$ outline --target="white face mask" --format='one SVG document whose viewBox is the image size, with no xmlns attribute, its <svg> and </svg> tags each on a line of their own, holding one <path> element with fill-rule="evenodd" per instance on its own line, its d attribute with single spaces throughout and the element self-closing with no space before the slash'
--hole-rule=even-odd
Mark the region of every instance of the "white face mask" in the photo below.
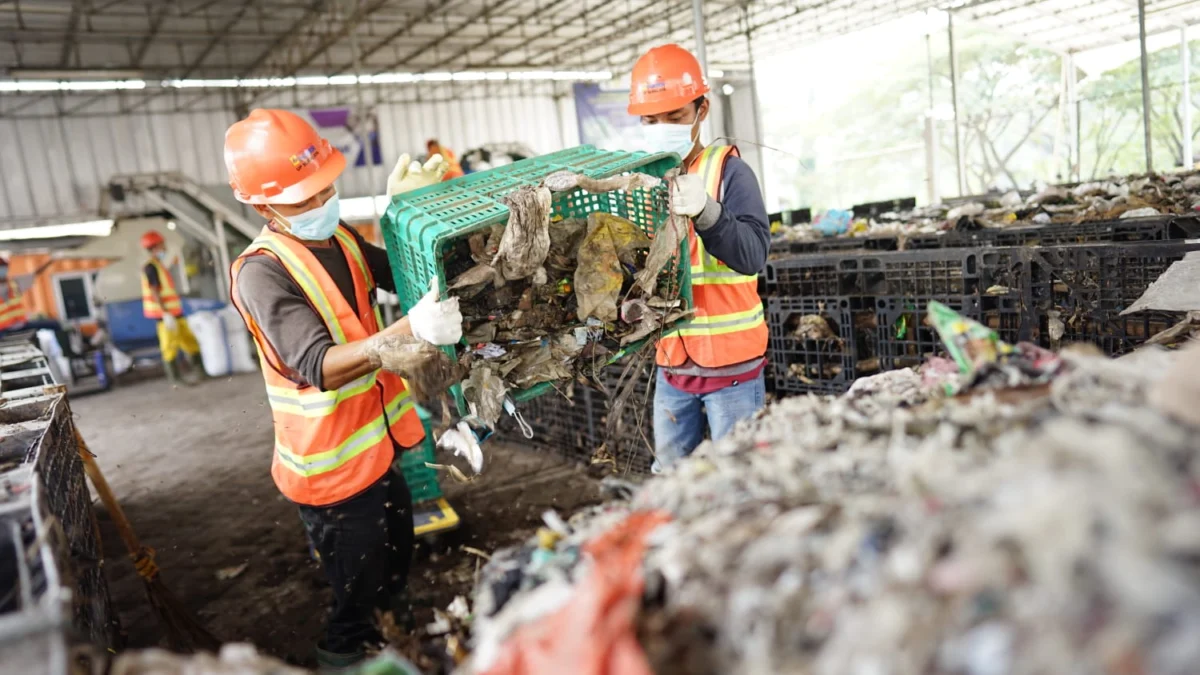
<svg viewBox="0 0 1200 675">
<path fill-rule="evenodd" d="M 645 125 L 641 128 L 645 150 L 651 153 L 675 153 L 683 160 L 688 156 L 694 147 L 698 135 L 697 131 L 698 119 L 691 124 L 674 124 L 664 123 L 649 125 Z"/>
</svg>

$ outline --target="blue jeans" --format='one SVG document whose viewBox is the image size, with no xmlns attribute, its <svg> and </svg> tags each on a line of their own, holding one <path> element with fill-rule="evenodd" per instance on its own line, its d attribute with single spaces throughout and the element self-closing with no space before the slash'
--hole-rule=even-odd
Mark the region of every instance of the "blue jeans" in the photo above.
<svg viewBox="0 0 1200 675">
<path fill-rule="evenodd" d="M 726 435 L 739 421 L 749 418 L 765 405 L 765 382 L 761 372 L 754 380 L 738 383 L 712 393 L 697 395 L 679 391 L 667 382 L 664 369 L 659 368 L 657 376 L 654 406 L 655 463 L 653 468 L 656 472 L 672 466 L 682 458 L 690 455 L 705 438 L 705 415 L 712 440 L 716 440 Z"/>
</svg>

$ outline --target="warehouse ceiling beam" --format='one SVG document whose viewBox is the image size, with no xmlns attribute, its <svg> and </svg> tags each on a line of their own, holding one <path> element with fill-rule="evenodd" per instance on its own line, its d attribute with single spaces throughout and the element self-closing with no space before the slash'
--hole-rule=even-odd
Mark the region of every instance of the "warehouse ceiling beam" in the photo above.
<svg viewBox="0 0 1200 675">
<path fill-rule="evenodd" d="M 310 64 L 336 44 L 356 30 L 366 20 L 373 14 L 387 4 L 387 0 L 374 0 L 369 3 L 359 5 L 353 13 L 345 19 L 337 30 L 324 36 L 316 46 L 296 63 L 291 65 L 284 71 L 283 76 L 288 77 L 293 76 Z"/>
<path fill-rule="evenodd" d="M 359 57 L 364 62 L 377 52 L 390 45 L 392 41 L 408 33 L 418 25 L 429 21 L 435 14 L 445 11 L 463 0 L 440 0 L 436 4 L 429 6 L 424 13 L 408 20 L 399 28 L 393 31 L 371 46 L 362 51 Z M 343 67 L 341 72 L 345 72 L 347 67 Z"/>
<path fill-rule="evenodd" d="M 60 67 L 65 68 L 69 65 L 72 52 L 76 50 L 78 44 L 76 39 L 77 29 L 82 11 L 82 0 L 73 0 L 71 7 L 71 12 L 68 19 L 67 26 L 68 37 L 63 42 L 59 62 Z"/>
<path fill-rule="evenodd" d="M 423 70 L 430 71 L 449 66 L 458 59 L 469 55 L 474 51 L 485 48 L 499 38 L 522 26 L 526 25 L 526 21 L 539 12 L 548 12 L 561 5 L 572 0 L 555 0 L 545 7 L 536 8 L 531 12 L 508 26 L 494 33 L 490 32 L 486 37 L 473 43 L 438 62 L 434 65 Z M 552 24 L 548 30 L 542 32 L 538 36 L 542 36 L 552 33 L 558 26 Z"/>
<path fill-rule="evenodd" d="M 160 7 L 157 12 L 151 11 L 149 4 L 146 9 L 150 14 L 149 20 L 150 26 L 147 34 L 140 44 L 131 62 L 131 66 L 136 69 L 141 67 L 147 52 L 155 39 L 167 15 L 167 7 Z"/>
<path fill-rule="evenodd" d="M 241 78 L 254 73 L 289 42 L 302 32 L 307 31 L 322 14 L 325 0 L 313 0 L 306 8 L 303 14 L 299 17 L 263 51 L 259 55 L 254 61 L 240 71 L 237 77 Z"/>
</svg>

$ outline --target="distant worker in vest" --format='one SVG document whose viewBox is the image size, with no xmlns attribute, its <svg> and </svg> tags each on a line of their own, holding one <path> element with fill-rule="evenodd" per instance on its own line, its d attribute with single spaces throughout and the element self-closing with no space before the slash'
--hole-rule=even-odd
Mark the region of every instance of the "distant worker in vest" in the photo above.
<svg viewBox="0 0 1200 675">
<path fill-rule="evenodd" d="M 200 347 L 185 318 L 182 302 L 167 266 L 167 252 L 163 236 L 158 231 L 148 230 L 141 238 L 141 245 L 150 258 L 143 268 L 141 281 L 144 317 L 157 322 L 157 333 L 164 370 L 170 383 L 175 386 L 181 382 L 193 385 L 203 371 L 200 359 Z M 178 362 L 181 352 L 191 374 L 181 380 Z"/>
<path fill-rule="evenodd" d="M 447 163 L 448 169 L 441 180 L 449 180 L 464 176 L 464 172 L 454 152 L 442 146 L 438 140 L 430 138 L 427 142 L 427 158 L 439 156 Z"/>
<path fill-rule="evenodd" d="M 28 312 L 23 295 L 18 285 L 10 274 L 8 260 L 0 257 L 0 331 L 6 331 L 19 329 L 28 323 Z"/>
<path fill-rule="evenodd" d="M 380 347 L 389 335 L 410 335 L 440 346 L 459 342 L 463 323 L 455 301 L 440 302 L 432 291 L 401 320 L 385 327 L 377 305 L 376 290 L 397 291 L 386 250 L 370 245 L 340 220 L 339 197 L 334 183 L 347 164 L 344 156 L 300 117 L 288 111 L 257 109 L 227 130 L 223 154 L 236 200 L 249 205 L 267 221 L 261 233 L 232 266 L 232 298 L 257 346 L 275 427 L 271 474 L 281 494 L 298 505 L 310 542 L 318 553 L 333 591 L 333 605 L 325 636 L 317 646 L 317 661 L 324 667 L 345 667 L 362 660 L 381 640 L 375 625 L 376 610 L 406 614 L 405 589 L 414 540 L 411 496 L 399 465 L 401 453 L 422 443 L 424 432 L 402 377 L 381 369 Z M 388 181 L 388 196 L 439 182 L 447 166 L 437 157 L 422 166 L 403 158 Z"/>
<path fill-rule="evenodd" d="M 696 313 L 686 325 L 661 337 L 657 347 L 658 372 L 654 408 L 655 462 L 652 468 L 658 473 L 691 453 L 705 438 L 705 420 L 711 437 L 718 440 L 742 420 L 750 417 L 764 405 L 765 391 L 763 376 L 768 333 L 757 288 L 757 275 L 767 260 L 770 236 L 768 219 L 757 178 L 733 145 L 704 147 L 700 141 L 700 129 L 710 110 L 709 85 L 697 59 L 682 47 L 671 44 L 650 49 L 634 64 L 628 112 L 640 117 L 647 150 L 679 154 L 686 174 L 679 176 L 671 195 L 673 213 L 691 218 L 689 233 L 691 280 Z"/>
</svg>

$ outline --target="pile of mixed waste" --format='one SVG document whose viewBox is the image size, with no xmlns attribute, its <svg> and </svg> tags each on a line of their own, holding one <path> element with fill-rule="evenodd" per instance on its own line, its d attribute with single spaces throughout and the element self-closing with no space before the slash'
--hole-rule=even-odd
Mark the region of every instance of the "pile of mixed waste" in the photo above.
<svg viewBox="0 0 1200 675">
<path fill-rule="evenodd" d="M 1145 349 L 1117 361 L 1077 351 L 1051 355 L 999 344 L 976 324 L 945 316 L 938 324 L 953 359 L 921 373 L 906 369 L 861 380 L 841 398 L 786 398 L 716 443 L 707 443 L 673 472 L 628 489 L 632 495 L 562 520 L 549 515 L 546 528 L 525 546 L 498 552 L 484 569 L 474 602 L 473 652 L 462 673 L 806 673 L 821 674 L 1194 673 L 1200 654 L 1200 416 L 1200 349 Z"/>
<path fill-rule="evenodd" d="M 874 219 L 854 219 L 848 211 L 833 210 L 818 215 L 812 224 L 798 224 L 782 227 L 776 237 L 788 241 L 811 241 L 830 236 L 849 237 L 893 237 L 935 233 L 946 230 L 971 230 L 1018 227 L 1037 227 L 1051 224 L 1093 222 L 1193 213 L 1200 209 L 1200 173 L 1124 177 L 1067 186 L 1049 186 L 1030 191 L 1015 190 L 950 204 L 936 204 L 905 211 L 886 212 Z"/>
<path fill-rule="evenodd" d="M 471 235 L 451 253 L 459 257 L 446 262 L 450 293 L 458 297 L 464 320 L 464 340 L 470 345 L 463 363 L 470 369 L 462 387 L 464 395 L 478 417 L 491 427 L 501 415 L 507 393 L 545 383 L 592 376 L 615 356 L 687 316 L 675 274 L 680 246 L 687 233 L 687 220 L 668 215 L 664 180 L 637 173 L 600 180 L 561 171 L 546 177 L 539 186 L 523 186 L 503 199 L 511 212 L 508 222 Z M 667 220 L 651 237 L 637 224 L 613 214 L 595 210 L 578 219 L 551 218 L 553 194 L 579 190 L 595 195 L 621 190 L 632 200 L 642 200 L 646 212 L 660 211 Z"/>
</svg>

